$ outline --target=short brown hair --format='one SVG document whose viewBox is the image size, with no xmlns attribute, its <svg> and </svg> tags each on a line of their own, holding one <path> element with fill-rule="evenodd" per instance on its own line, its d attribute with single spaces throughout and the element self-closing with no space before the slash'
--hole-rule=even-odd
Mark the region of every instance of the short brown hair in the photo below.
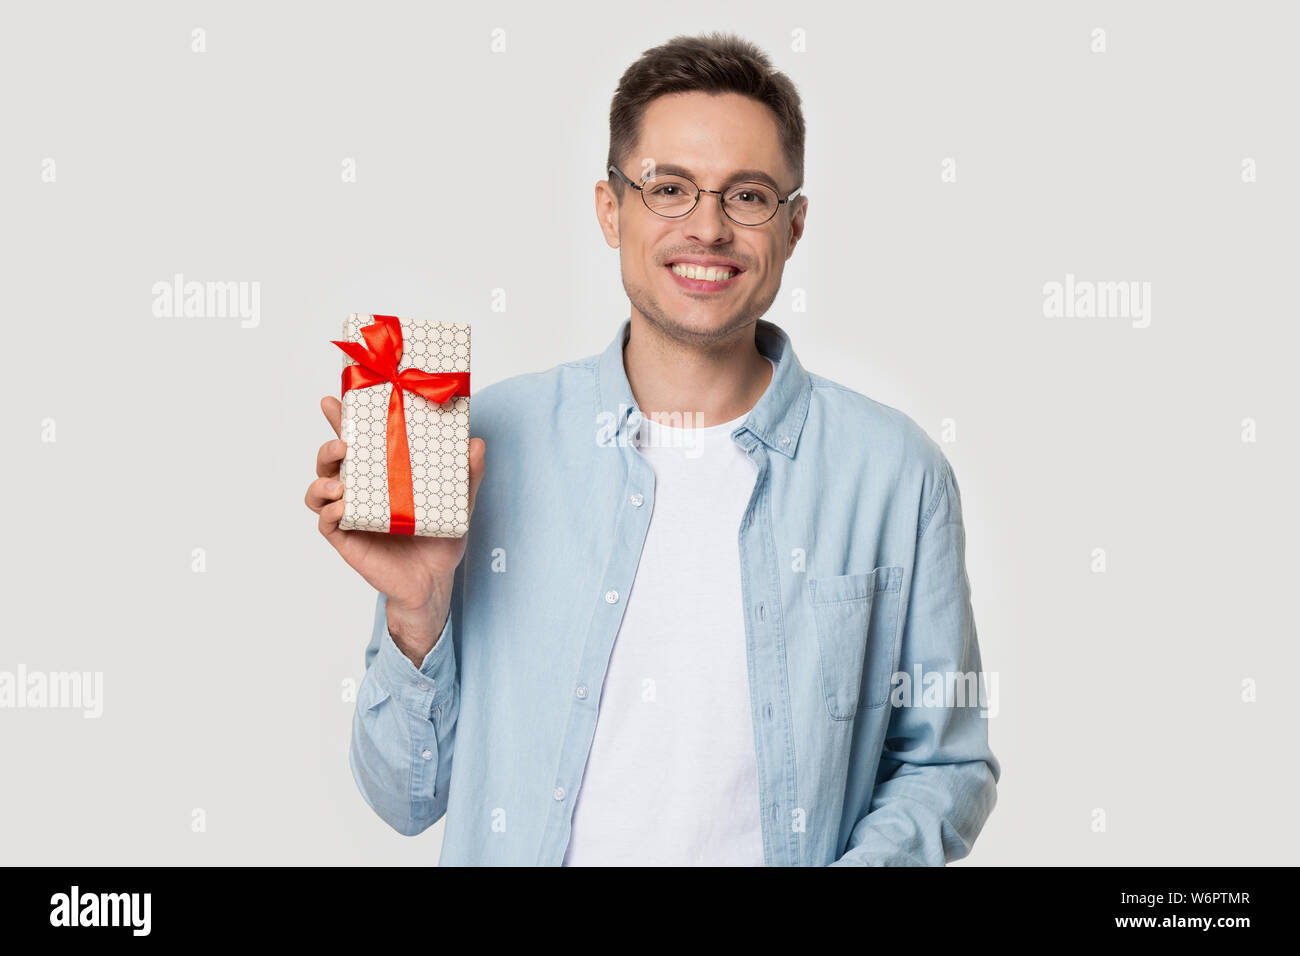
<svg viewBox="0 0 1300 956">
<path fill-rule="evenodd" d="M 792 81 L 785 74 L 774 70 L 768 56 L 752 43 L 738 36 L 715 32 L 698 36 L 680 36 L 646 51 L 622 75 L 611 104 L 609 153 L 606 165 L 619 166 L 637 144 L 643 115 L 649 103 L 659 96 L 681 92 L 736 93 L 753 98 L 768 107 L 774 115 L 780 134 L 785 160 L 796 180 L 791 189 L 803 185 L 805 130 L 800 97 Z M 625 183 L 611 172 L 608 177 L 621 202 Z"/>
</svg>

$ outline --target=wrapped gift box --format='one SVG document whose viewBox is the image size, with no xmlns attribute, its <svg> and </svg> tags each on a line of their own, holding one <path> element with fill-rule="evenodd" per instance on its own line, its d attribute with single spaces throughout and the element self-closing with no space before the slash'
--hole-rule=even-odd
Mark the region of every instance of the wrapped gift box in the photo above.
<svg viewBox="0 0 1300 956">
<path fill-rule="evenodd" d="M 366 360 L 358 362 L 344 349 L 341 436 L 348 444 L 340 469 L 345 509 L 340 529 L 457 538 L 468 533 L 468 487 L 470 325 L 463 323 L 430 321 L 352 313 L 344 323 L 342 343 L 359 343 L 349 349 Z M 447 391 L 454 377 L 456 393 L 440 402 L 416 391 Z M 392 399 L 395 379 L 401 395 L 400 409 Z M 401 445 L 405 443 L 409 464 L 401 462 Z M 394 467 L 390 467 L 390 452 L 400 456 Z M 464 373 L 458 376 L 419 373 Z M 347 369 L 353 365 L 364 366 L 352 373 Z"/>
</svg>

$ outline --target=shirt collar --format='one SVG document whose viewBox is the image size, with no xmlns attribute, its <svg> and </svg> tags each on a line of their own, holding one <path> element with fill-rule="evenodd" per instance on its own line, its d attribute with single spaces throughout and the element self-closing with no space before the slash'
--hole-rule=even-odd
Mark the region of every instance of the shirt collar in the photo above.
<svg viewBox="0 0 1300 956">
<path fill-rule="evenodd" d="M 772 378 L 762 396 L 745 419 L 739 438 L 743 439 L 744 431 L 751 433 L 773 450 L 793 459 L 810 404 L 811 384 L 810 377 L 797 358 L 787 333 L 773 322 L 757 319 L 755 337 L 757 349 L 775 363 Z M 633 412 L 640 413 L 628 381 L 623 361 L 623 349 L 630 335 L 631 317 L 623 320 L 615 336 L 601 356 L 598 363 L 602 408 L 616 415 L 616 428 L 622 430 Z"/>
</svg>

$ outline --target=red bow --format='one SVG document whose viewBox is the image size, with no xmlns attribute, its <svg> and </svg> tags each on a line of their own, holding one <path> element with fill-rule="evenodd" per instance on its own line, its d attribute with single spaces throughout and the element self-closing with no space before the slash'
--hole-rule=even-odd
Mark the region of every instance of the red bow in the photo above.
<svg viewBox="0 0 1300 956">
<path fill-rule="evenodd" d="M 375 314 L 373 324 L 360 329 L 365 344 L 330 340 L 359 364 L 345 366 L 342 375 L 342 392 L 392 383 L 386 424 L 388 481 L 390 510 L 390 534 L 414 534 L 414 507 L 410 455 L 405 422 L 403 389 L 407 389 L 437 403 L 443 403 L 458 395 L 469 396 L 469 372 L 432 373 L 413 368 L 397 371 L 403 349 L 401 326 L 397 317 Z"/>
</svg>

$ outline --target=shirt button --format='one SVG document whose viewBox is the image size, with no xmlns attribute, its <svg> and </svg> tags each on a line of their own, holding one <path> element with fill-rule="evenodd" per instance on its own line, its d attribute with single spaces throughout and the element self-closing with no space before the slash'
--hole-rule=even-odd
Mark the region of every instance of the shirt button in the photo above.
<svg viewBox="0 0 1300 956">
<path fill-rule="evenodd" d="M 429 689 L 429 685 L 424 682 L 418 683 L 418 690 L 425 691 Z"/>
<path fill-rule="evenodd" d="M 644 496 L 640 493 L 635 493 L 630 496 L 630 501 L 633 506 L 638 508 L 642 506 L 644 501 Z"/>
<path fill-rule="evenodd" d="M 789 437 L 782 437 L 780 443 L 783 445 L 788 445 L 790 441 Z"/>
<path fill-rule="evenodd" d="M 616 603 L 618 600 L 618 590 L 610 589 L 605 592 L 604 598 L 607 603 L 612 604 Z"/>
<path fill-rule="evenodd" d="M 432 759 L 433 754 L 430 749 L 425 749 L 421 755 L 423 759 L 428 760 Z"/>
<path fill-rule="evenodd" d="M 564 789 L 561 787 L 556 787 L 553 791 L 553 796 L 556 801 L 560 801 L 564 799 L 565 793 Z"/>
<path fill-rule="evenodd" d="M 587 699 L 587 689 L 585 685 L 578 685 L 575 692 L 578 699 Z"/>
</svg>

